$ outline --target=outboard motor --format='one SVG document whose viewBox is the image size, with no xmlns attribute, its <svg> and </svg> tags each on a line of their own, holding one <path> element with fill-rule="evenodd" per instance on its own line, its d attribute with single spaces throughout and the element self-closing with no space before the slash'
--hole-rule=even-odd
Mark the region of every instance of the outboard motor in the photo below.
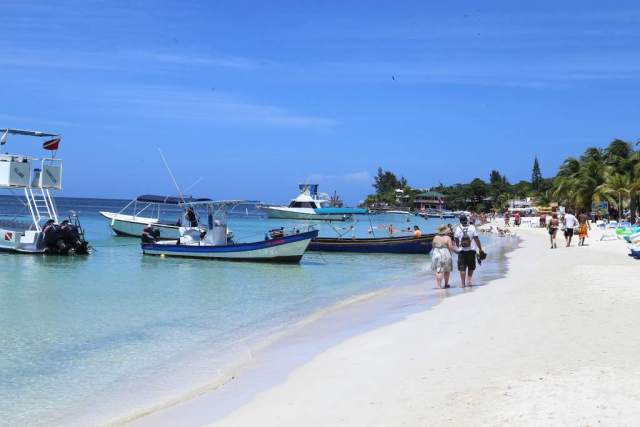
<svg viewBox="0 0 640 427">
<path fill-rule="evenodd" d="M 61 250 L 64 250 L 64 243 L 62 239 L 62 233 L 59 225 L 55 224 L 54 220 L 50 219 L 46 223 L 43 229 L 43 243 L 46 248 L 46 252 L 51 253 L 60 253 Z"/>
<path fill-rule="evenodd" d="M 154 243 L 158 241 L 160 236 L 160 232 L 159 230 L 154 228 L 150 225 L 147 225 L 144 229 L 141 238 L 142 243 Z"/>
<path fill-rule="evenodd" d="M 227 237 L 227 226 L 221 220 L 213 219 L 213 215 L 210 214 L 208 217 L 208 228 L 207 233 L 204 238 L 204 241 L 208 244 L 214 246 L 223 246 L 228 244 Z"/>
</svg>

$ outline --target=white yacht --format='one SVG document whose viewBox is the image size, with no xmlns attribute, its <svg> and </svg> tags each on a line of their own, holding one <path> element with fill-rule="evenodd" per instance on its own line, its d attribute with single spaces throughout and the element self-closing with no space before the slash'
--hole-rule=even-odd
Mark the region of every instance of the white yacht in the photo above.
<svg viewBox="0 0 640 427">
<path fill-rule="evenodd" d="M 307 220 L 345 221 L 355 214 L 367 214 L 367 209 L 334 207 L 331 206 L 329 196 L 323 193 L 318 193 L 318 184 L 299 184 L 300 193 L 296 198 L 292 199 L 288 206 L 265 206 L 261 207 L 267 212 L 269 218 L 286 219 Z"/>
</svg>

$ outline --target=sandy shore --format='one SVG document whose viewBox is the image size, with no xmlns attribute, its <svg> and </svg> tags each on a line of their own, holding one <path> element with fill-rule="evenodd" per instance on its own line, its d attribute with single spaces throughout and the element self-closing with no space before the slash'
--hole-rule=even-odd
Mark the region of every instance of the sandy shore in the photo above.
<svg viewBox="0 0 640 427">
<path fill-rule="evenodd" d="M 510 254 L 510 270 L 506 277 L 458 297 L 446 299 L 434 309 L 413 316 L 401 322 L 354 337 L 326 351 L 292 372 L 284 383 L 262 393 L 215 425 L 228 426 L 319 426 L 512 425 L 637 425 L 640 421 L 640 368 L 636 360 L 640 354 L 640 262 L 629 258 L 621 241 L 597 241 L 597 231 L 589 241 L 590 246 L 549 250 L 544 230 L 519 230 L 523 247 Z"/>
<path fill-rule="evenodd" d="M 530 425 L 638 425 L 640 421 L 640 368 L 636 362 L 640 352 L 640 280 L 637 275 L 640 262 L 629 258 L 622 241 L 599 241 L 598 231 L 588 240 L 589 246 L 550 250 L 545 230 L 521 229 L 522 247 L 509 254 L 509 271 L 505 277 L 453 298 L 446 298 L 432 309 L 348 339 L 322 352 L 288 374 L 285 381 L 263 391 L 213 426 L 337 426 Z M 217 419 L 211 406 L 215 393 L 136 420 L 133 425 L 203 425 Z M 457 276 L 452 284 L 460 285 Z"/>
</svg>

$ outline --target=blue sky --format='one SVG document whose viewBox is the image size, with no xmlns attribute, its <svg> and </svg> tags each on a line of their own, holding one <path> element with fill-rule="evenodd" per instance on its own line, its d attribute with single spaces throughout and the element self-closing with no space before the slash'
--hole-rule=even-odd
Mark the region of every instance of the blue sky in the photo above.
<svg viewBox="0 0 640 427">
<path fill-rule="evenodd" d="M 499 169 L 512 181 L 529 178 L 534 155 L 538 155 L 544 175 L 552 175 L 565 157 L 579 154 L 586 146 L 605 145 L 615 137 L 636 141 L 640 136 L 640 5 L 634 2 L 568 1 L 561 2 L 289 1 L 58 1 L 2 0 L 0 34 L 0 126 L 58 131 L 64 135 L 59 155 L 65 159 L 65 194 L 129 198 L 141 193 L 170 193 L 175 191 L 156 150 L 162 148 L 183 188 L 202 178 L 190 192 L 216 198 L 246 198 L 280 202 L 294 196 L 298 182 L 317 181 L 326 192 L 336 190 L 353 204 L 371 191 L 371 182 L 378 166 L 405 175 L 413 186 L 423 187 L 487 177 L 491 169 Z"/>
</svg>

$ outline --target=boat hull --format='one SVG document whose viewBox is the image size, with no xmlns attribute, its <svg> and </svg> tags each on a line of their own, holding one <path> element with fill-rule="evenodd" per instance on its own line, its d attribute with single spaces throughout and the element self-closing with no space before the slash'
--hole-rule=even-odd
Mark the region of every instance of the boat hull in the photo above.
<svg viewBox="0 0 640 427">
<path fill-rule="evenodd" d="M 309 251 L 344 252 L 367 253 L 384 253 L 407 254 L 428 254 L 432 248 L 432 242 L 434 235 L 425 235 L 418 238 L 410 236 L 406 237 L 372 238 L 314 238 L 309 246 Z"/>
<path fill-rule="evenodd" d="M 160 231 L 160 240 L 177 240 L 180 236 L 180 231 L 178 226 L 158 223 L 158 219 L 154 218 L 137 217 L 109 212 L 100 211 L 100 215 L 109 220 L 109 224 L 116 235 L 126 237 L 141 237 L 145 227 L 149 224 Z"/>
<path fill-rule="evenodd" d="M 349 219 L 350 215 L 340 214 L 318 214 L 314 209 L 300 208 L 272 207 L 262 207 L 266 211 L 269 218 L 278 219 L 308 220 L 321 221 L 344 221 Z"/>
<path fill-rule="evenodd" d="M 192 245 L 183 245 L 164 243 L 141 244 L 143 253 L 147 255 L 160 255 L 176 257 L 234 261 L 266 262 L 293 263 L 299 262 L 310 243 L 312 239 L 318 235 L 318 230 L 301 233 L 268 240 L 249 243 L 243 243 L 220 246 Z"/>
<path fill-rule="evenodd" d="M 18 231 L 11 229 L 0 228 L 0 252 L 4 252 L 26 254 L 43 254 L 46 252 L 44 247 L 39 244 L 41 237 L 41 232 L 33 231 Z"/>
</svg>

